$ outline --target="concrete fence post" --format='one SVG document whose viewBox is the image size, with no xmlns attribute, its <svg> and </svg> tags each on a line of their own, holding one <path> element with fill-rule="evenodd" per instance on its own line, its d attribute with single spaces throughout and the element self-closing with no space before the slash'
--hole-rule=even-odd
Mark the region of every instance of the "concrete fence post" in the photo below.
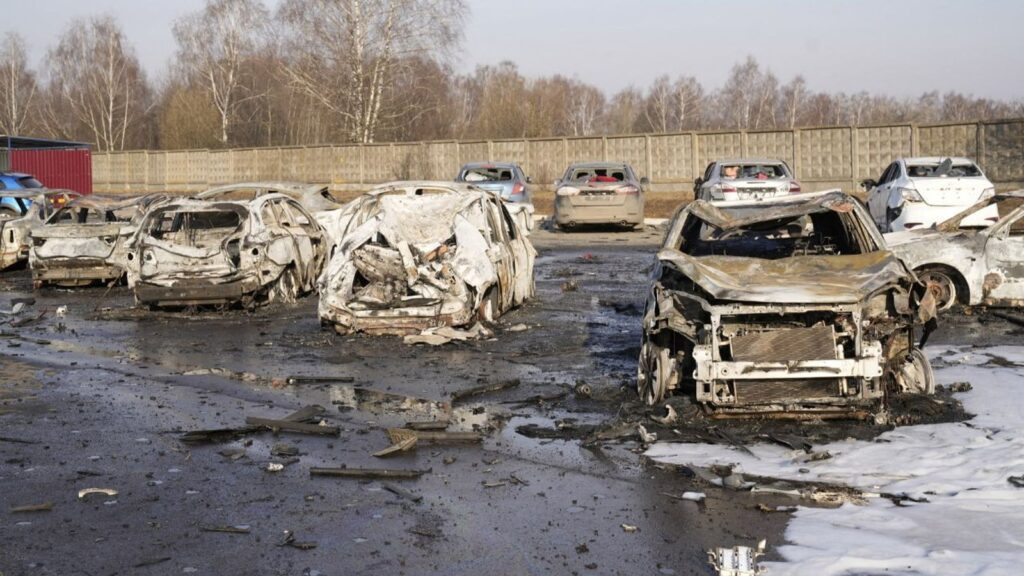
<svg viewBox="0 0 1024 576">
<path fill-rule="evenodd" d="M 859 135 L 856 127 L 850 126 L 850 133 L 851 158 L 850 173 L 850 179 L 855 182 L 858 179 L 859 169 Z"/>
<path fill-rule="evenodd" d="M 919 129 L 918 125 L 915 123 L 911 125 L 911 140 L 910 144 L 911 152 L 911 156 L 920 156 L 920 144 Z"/>
<path fill-rule="evenodd" d="M 649 180 L 653 180 L 653 174 L 654 172 L 653 167 L 652 144 L 652 139 L 650 135 L 644 135 L 645 159 L 646 164 L 645 169 L 646 173 L 645 175 Z"/>
<path fill-rule="evenodd" d="M 691 148 L 691 165 L 692 167 L 690 176 L 690 180 L 693 180 L 703 175 L 703 167 L 699 165 L 699 159 L 700 155 L 699 150 L 699 139 L 696 132 L 690 132 Z"/>
<path fill-rule="evenodd" d="M 799 128 L 792 131 L 793 135 L 794 156 L 793 160 L 794 164 L 792 168 L 795 174 L 798 179 L 804 179 L 805 177 L 803 170 L 801 158 L 801 136 L 802 132 Z"/>
</svg>

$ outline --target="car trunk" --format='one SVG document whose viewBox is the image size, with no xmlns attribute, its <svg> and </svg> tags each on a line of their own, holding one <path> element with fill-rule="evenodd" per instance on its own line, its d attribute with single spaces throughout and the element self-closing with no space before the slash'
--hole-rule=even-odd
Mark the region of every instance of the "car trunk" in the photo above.
<svg viewBox="0 0 1024 576">
<path fill-rule="evenodd" d="M 992 185 L 986 179 L 973 177 L 942 177 L 938 178 L 911 178 L 911 182 L 914 188 L 928 205 L 937 206 L 967 206 L 979 201 L 983 192 Z"/>
<path fill-rule="evenodd" d="M 635 193 L 631 194 L 619 193 L 619 189 L 630 185 L 624 182 L 615 182 L 613 183 L 604 183 L 582 184 L 575 187 L 578 193 L 574 194 L 561 194 L 569 197 L 571 204 L 576 207 L 596 207 L 619 206 L 624 205 L 629 197 L 637 195 Z"/>
<path fill-rule="evenodd" d="M 790 184 L 788 180 L 742 180 L 736 181 L 732 184 L 735 188 L 739 200 L 750 200 L 780 196 L 788 194 Z"/>
<path fill-rule="evenodd" d="M 151 230 L 149 235 L 142 240 L 140 277 L 144 280 L 200 278 L 213 280 L 233 275 L 237 271 L 241 239 L 240 228 L 247 218 L 247 212 L 231 210 L 198 210 L 172 213 L 163 216 L 171 218 L 171 228 L 164 230 Z M 235 246 L 235 251 L 228 250 L 230 246 Z"/>
<path fill-rule="evenodd" d="M 96 224 L 59 225 L 45 226 L 35 229 L 32 234 L 35 257 L 43 260 L 65 258 L 87 261 L 105 260 L 111 256 L 115 248 L 123 225 L 119 223 L 100 223 Z"/>
</svg>

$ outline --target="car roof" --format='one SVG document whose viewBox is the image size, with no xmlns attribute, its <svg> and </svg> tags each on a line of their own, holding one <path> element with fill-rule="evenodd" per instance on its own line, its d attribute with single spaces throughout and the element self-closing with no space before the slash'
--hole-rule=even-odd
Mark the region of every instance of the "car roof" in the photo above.
<svg viewBox="0 0 1024 576">
<path fill-rule="evenodd" d="M 570 164 L 569 169 L 587 168 L 608 167 L 614 166 L 615 167 L 627 167 L 630 165 L 624 162 L 614 161 L 601 162 L 599 161 L 590 161 L 586 162 L 582 162 Z"/>
<path fill-rule="evenodd" d="M 906 163 L 921 164 L 938 164 L 947 159 L 948 158 L 955 164 L 975 164 L 974 160 L 964 157 L 936 156 L 931 156 L 927 157 L 917 157 L 899 158 Z"/>
<path fill-rule="evenodd" d="M 299 193 L 317 193 L 328 187 L 323 184 L 313 184 L 302 182 L 272 181 L 256 181 L 252 182 L 244 182 L 228 184 L 210 188 L 196 195 L 197 199 L 209 195 L 214 195 L 239 190 L 256 190 L 263 189 Z"/>
<path fill-rule="evenodd" d="M 366 195 L 380 195 L 389 193 L 398 190 L 404 190 L 418 188 L 434 188 L 446 190 L 457 193 L 464 193 L 468 194 L 477 193 L 491 194 L 491 193 L 469 183 L 445 181 L 412 180 L 410 181 L 394 181 L 379 185 L 368 191 Z"/>
<path fill-rule="evenodd" d="M 12 172 L 0 171 L 0 177 L 7 177 L 19 179 L 29 177 L 33 177 L 31 174 L 18 172 Z"/>
<path fill-rule="evenodd" d="M 30 188 L 26 189 L 5 190 L 0 190 L 0 197 L 32 199 L 40 195 L 44 195 L 49 196 L 61 194 L 67 194 L 75 196 L 82 196 L 82 194 L 73 190 L 63 189 L 37 188 Z"/>
<path fill-rule="evenodd" d="M 518 167 L 518 164 L 511 162 L 472 162 L 464 164 L 461 168 L 461 170 L 477 168 L 514 168 Z"/>
<path fill-rule="evenodd" d="M 720 165 L 725 164 L 786 164 L 785 161 L 777 159 L 761 158 L 740 158 L 736 159 L 724 159 L 715 161 L 715 163 Z"/>
</svg>

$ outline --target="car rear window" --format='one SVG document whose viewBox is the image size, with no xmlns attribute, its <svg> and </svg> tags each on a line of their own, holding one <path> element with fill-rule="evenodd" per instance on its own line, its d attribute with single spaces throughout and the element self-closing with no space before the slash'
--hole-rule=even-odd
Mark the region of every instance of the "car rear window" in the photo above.
<svg viewBox="0 0 1024 576">
<path fill-rule="evenodd" d="M 626 170 L 620 166 L 618 167 L 599 167 L 579 168 L 574 170 L 570 179 L 574 181 L 601 182 L 617 182 L 626 180 Z"/>
<path fill-rule="evenodd" d="M 27 189 L 44 188 L 43 184 L 34 177 L 23 177 L 18 179 L 19 184 L 23 187 Z"/>
<path fill-rule="evenodd" d="M 513 173 L 511 168 L 493 167 L 482 167 L 478 168 L 465 169 L 460 176 L 460 181 L 471 182 L 500 182 L 511 181 L 513 178 Z"/>
<path fill-rule="evenodd" d="M 784 179 L 789 177 L 783 165 L 779 164 L 725 164 L 722 169 L 723 177 L 728 167 L 733 166 L 738 168 L 737 178 L 742 179 L 759 180 L 757 179 L 767 180 Z"/>
<path fill-rule="evenodd" d="M 955 164 L 951 166 L 947 172 L 940 170 L 941 164 L 907 164 L 907 170 L 908 175 L 913 178 L 965 177 L 981 177 L 982 173 L 979 167 L 974 164 L 970 163 L 968 164 Z"/>
</svg>

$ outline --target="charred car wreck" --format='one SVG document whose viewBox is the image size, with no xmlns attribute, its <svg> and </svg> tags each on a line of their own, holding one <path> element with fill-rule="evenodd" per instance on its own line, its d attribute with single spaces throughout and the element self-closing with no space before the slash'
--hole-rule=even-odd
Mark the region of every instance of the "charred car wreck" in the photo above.
<svg viewBox="0 0 1024 576">
<path fill-rule="evenodd" d="M 116 282 L 124 276 L 126 244 L 148 207 L 167 197 L 160 195 L 151 195 L 128 198 L 107 198 L 91 195 L 78 198 L 57 210 L 43 225 L 33 228 L 29 261 L 35 287 L 51 284 L 67 287 L 88 285 L 98 282 Z"/>
<path fill-rule="evenodd" d="M 266 194 L 249 201 L 205 201 L 190 199 L 170 201 L 154 207 L 146 214 L 127 250 L 127 278 L 139 303 L 161 307 L 240 304 L 247 308 L 273 300 L 290 301 L 313 290 L 328 252 L 324 231 L 312 216 L 293 199 L 279 194 Z"/>
<path fill-rule="evenodd" d="M 935 319 L 934 297 L 904 264 L 891 254 L 864 209 L 852 198 L 838 191 L 755 201 L 711 203 L 698 200 L 677 211 L 658 258 L 655 278 L 646 308 L 638 372 L 638 392 L 651 405 L 673 392 L 685 392 L 718 417 L 772 414 L 776 417 L 884 417 L 887 397 L 902 392 L 932 393 L 934 381 L 929 361 L 915 342 L 915 326 L 928 325 L 922 332 L 922 343 Z"/>
<path fill-rule="evenodd" d="M 376 188 L 338 212 L 329 232 L 340 239 L 336 251 L 319 283 L 321 323 L 333 326 L 340 334 L 357 333 L 408 335 L 439 327 L 471 325 L 478 320 L 490 321 L 534 295 L 534 261 L 536 253 L 514 211 L 519 206 L 505 203 L 499 195 L 466 184 L 438 182 L 399 182 Z"/>
<path fill-rule="evenodd" d="M 32 231 L 39 227 L 58 210 L 72 200 L 81 196 L 77 192 L 60 189 L 41 189 L 36 188 L 2 192 L 0 196 L 3 208 L 0 212 L 0 270 L 5 270 L 28 261 L 31 244 Z"/>
</svg>

